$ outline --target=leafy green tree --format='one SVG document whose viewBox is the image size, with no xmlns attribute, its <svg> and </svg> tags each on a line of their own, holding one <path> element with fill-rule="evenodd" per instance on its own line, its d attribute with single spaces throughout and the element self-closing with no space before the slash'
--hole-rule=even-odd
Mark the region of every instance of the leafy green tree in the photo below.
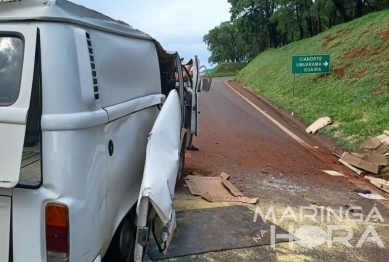
<svg viewBox="0 0 389 262">
<path fill-rule="evenodd" d="M 269 20 L 274 12 L 276 7 L 274 0 L 227 0 L 232 6 L 230 10 L 231 16 L 231 20 L 233 21 L 237 19 L 244 18 L 252 21 L 252 31 L 261 34 L 265 28 L 266 33 L 267 47 L 269 48 L 278 46 L 278 33 L 276 29 L 277 28 L 276 24 Z"/>
<path fill-rule="evenodd" d="M 334 26 L 360 17 L 368 13 L 384 10 L 389 8 L 389 0 L 227 0 L 231 5 L 231 22 L 225 22 L 211 30 L 204 36 L 204 40 L 212 54 L 209 60 L 210 63 L 248 61 L 254 58 L 258 53 L 262 52 L 268 48 L 276 48 L 301 39 L 314 36 Z"/>
<path fill-rule="evenodd" d="M 208 45 L 208 50 L 211 51 L 211 56 L 208 60 L 209 63 L 234 62 L 239 62 L 246 61 L 246 51 L 244 47 L 244 43 L 240 37 L 239 32 L 234 24 L 228 21 L 222 23 L 218 26 L 212 29 L 203 37 L 203 41 Z"/>
</svg>

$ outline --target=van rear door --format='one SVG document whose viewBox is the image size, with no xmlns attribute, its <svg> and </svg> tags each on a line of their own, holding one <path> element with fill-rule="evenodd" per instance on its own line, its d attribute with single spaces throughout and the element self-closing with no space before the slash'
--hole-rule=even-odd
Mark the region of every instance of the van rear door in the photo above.
<svg viewBox="0 0 389 262">
<path fill-rule="evenodd" d="M 18 183 L 19 179 L 26 125 L 27 115 L 30 101 L 33 77 L 37 34 L 37 27 L 29 26 L 9 26 L 0 24 L 0 187 L 7 188 L 12 188 Z"/>
</svg>

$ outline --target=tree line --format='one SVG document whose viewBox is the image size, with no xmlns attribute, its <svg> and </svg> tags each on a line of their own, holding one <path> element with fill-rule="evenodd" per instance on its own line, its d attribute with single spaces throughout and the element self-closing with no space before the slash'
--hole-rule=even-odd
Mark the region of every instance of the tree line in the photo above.
<svg viewBox="0 0 389 262">
<path fill-rule="evenodd" d="M 369 13 L 384 10 L 389 8 L 389 0 L 227 0 L 231 5 L 230 12 L 232 20 L 224 22 L 212 29 L 202 39 L 207 45 L 212 57 L 208 59 L 208 63 L 235 62 L 244 62 L 249 61 L 261 52 L 269 48 L 276 48 L 306 38 L 314 36 L 336 25 L 350 21 Z"/>
</svg>

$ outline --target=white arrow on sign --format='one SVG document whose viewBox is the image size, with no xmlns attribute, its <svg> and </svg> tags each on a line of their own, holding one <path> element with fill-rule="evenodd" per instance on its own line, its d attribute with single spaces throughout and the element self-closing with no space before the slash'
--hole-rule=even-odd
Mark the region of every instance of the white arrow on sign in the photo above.
<svg viewBox="0 0 389 262">
<path fill-rule="evenodd" d="M 326 61 L 324 63 L 325 68 L 326 67 L 330 64 Z"/>
</svg>

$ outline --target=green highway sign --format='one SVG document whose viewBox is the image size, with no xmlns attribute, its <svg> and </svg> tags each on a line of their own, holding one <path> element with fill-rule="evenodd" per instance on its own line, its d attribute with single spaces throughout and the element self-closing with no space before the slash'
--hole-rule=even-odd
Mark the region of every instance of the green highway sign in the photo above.
<svg viewBox="0 0 389 262">
<path fill-rule="evenodd" d="M 214 71 L 214 69 L 206 69 L 206 73 L 213 73 Z"/>
<path fill-rule="evenodd" d="M 292 56 L 292 74 L 323 74 L 330 73 L 330 55 L 328 54 L 322 54 L 318 55 L 298 55 Z"/>
</svg>

